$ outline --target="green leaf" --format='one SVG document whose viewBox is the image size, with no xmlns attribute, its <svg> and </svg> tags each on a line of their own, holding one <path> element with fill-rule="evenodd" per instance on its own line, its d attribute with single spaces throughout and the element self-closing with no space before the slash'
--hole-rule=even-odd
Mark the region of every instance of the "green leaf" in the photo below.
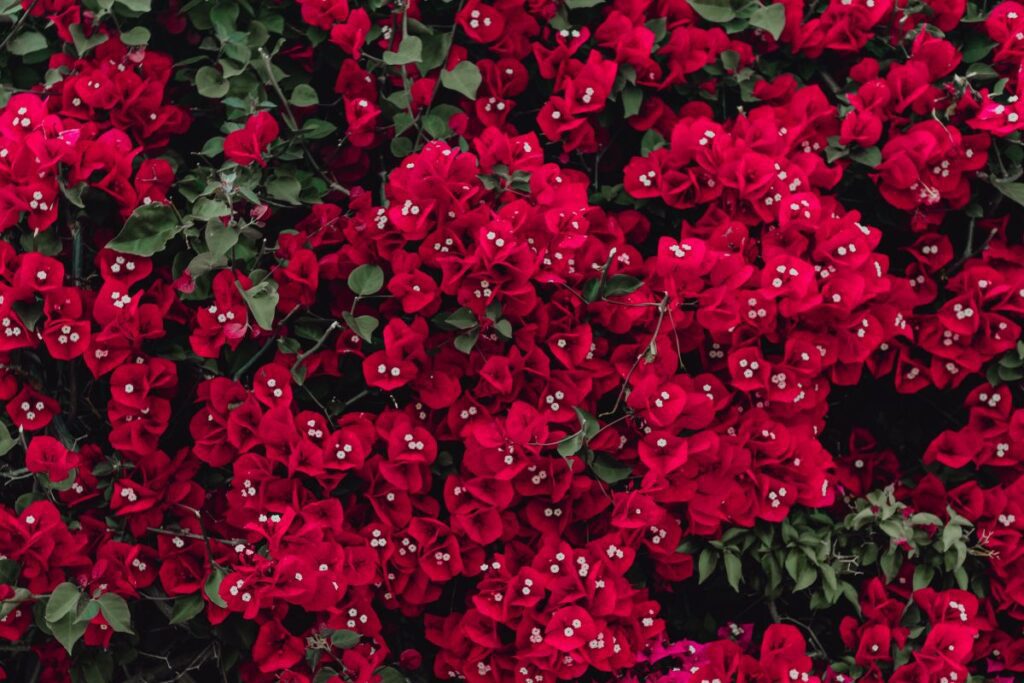
<svg viewBox="0 0 1024 683">
<path fill-rule="evenodd" d="M 227 216 L 231 214 L 231 209 L 226 202 L 203 197 L 197 200 L 195 204 L 192 208 L 192 215 L 199 220 L 207 220 Z"/>
<path fill-rule="evenodd" d="M 740 61 L 740 56 L 738 52 L 734 50 L 725 50 L 720 55 L 720 59 L 724 68 L 731 72 L 735 72 L 738 68 Z"/>
<path fill-rule="evenodd" d="M 832 565 L 824 564 L 819 567 L 820 574 L 822 578 L 824 587 L 831 596 L 829 602 L 834 604 L 837 600 L 840 594 L 836 571 Z"/>
<path fill-rule="evenodd" d="M 780 3 L 762 7 L 755 11 L 748 20 L 750 25 L 764 30 L 772 35 L 773 39 L 778 40 L 783 32 L 785 27 L 785 6 Z"/>
<path fill-rule="evenodd" d="M 144 13 L 151 11 L 151 0 L 117 0 L 117 3 L 126 8 L 134 12 Z"/>
<path fill-rule="evenodd" d="M 195 78 L 195 83 L 198 93 L 205 97 L 213 99 L 219 99 L 224 97 L 229 91 L 230 85 L 224 78 L 221 71 L 211 66 L 203 66 L 197 72 Z"/>
<path fill-rule="evenodd" d="M 423 47 L 422 42 L 418 37 L 410 35 L 405 35 L 402 40 L 398 52 L 386 51 L 383 56 L 383 61 L 389 65 L 404 65 L 418 62 L 421 60 Z"/>
<path fill-rule="evenodd" d="M 476 315 L 469 309 L 464 307 L 457 310 L 448 317 L 444 319 L 445 324 L 460 330 L 468 330 L 477 327 L 478 323 Z"/>
<path fill-rule="evenodd" d="M 291 104 L 298 107 L 303 107 L 316 105 L 320 102 L 318 95 L 314 88 L 307 84 L 299 84 L 293 89 L 290 100 Z"/>
<path fill-rule="evenodd" d="M 713 572 L 718 564 L 718 554 L 713 550 L 709 548 L 705 548 L 700 554 L 698 560 L 698 580 L 700 584 L 704 583 Z"/>
<path fill-rule="evenodd" d="M 291 204 L 301 204 L 299 197 L 302 191 L 302 185 L 297 179 L 289 175 L 277 175 L 266 183 L 266 189 L 270 197 L 278 200 L 287 202 Z"/>
<path fill-rule="evenodd" d="M 206 246 L 211 254 L 220 257 L 226 254 L 238 243 L 239 237 L 238 231 L 231 227 L 223 225 L 219 219 L 212 219 L 207 222 L 204 234 Z"/>
<path fill-rule="evenodd" d="M 1024 378 L 1024 373 L 1022 373 L 1018 370 L 1011 368 L 1000 366 L 995 366 L 995 368 L 998 379 L 1004 382 L 1013 382 Z"/>
<path fill-rule="evenodd" d="M 219 594 L 219 588 L 226 574 L 225 570 L 219 567 L 215 567 L 211 573 L 204 586 L 204 592 L 214 605 L 224 608 L 228 607 L 226 603 Z"/>
<path fill-rule="evenodd" d="M 334 631 L 331 635 L 331 641 L 334 646 L 343 649 L 348 649 L 353 647 L 359 643 L 361 636 L 357 633 L 350 630 L 342 629 Z"/>
<path fill-rule="evenodd" d="M 343 319 L 352 331 L 356 333 L 360 338 L 369 343 L 372 343 L 372 336 L 374 332 L 379 326 L 379 320 L 372 316 L 367 315 L 355 316 L 347 311 L 343 312 Z"/>
<path fill-rule="evenodd" d="M 408 683 L 408 679 L 396 669 L 392 667 L 383 667 L 376 670 L 375 674 L 379 676 L 381 683 Z"/>
<path fill-rule="evenodd" d="M 600 430 L 600 423 L 596 417 L 589 413 L 575 406 L 573 409 L 577 416 L 579 423 L 584 434 L 585 439 L 593 438 Z"/>
<path fill-rule="evenodd" d="M 941 536 L 939 546 L 943 552 L 952 547 L 956 542 L 960 540 L 963 534 L 961 527 L 953 524 L 949 524 L 944 527 Z"/>
<path fill-rule="evenodd" d="M 422 36 L 423 44 L 421 60 L 416 65 L 423 76 L 442 66 L 445 62 L 450 52 L 452 36 L 447 33 Z M 409 93 L 405 90 L 396 92 L 407 97 Z M 404 109 L 405 104 L 398 107 Z"/>
<path fill-rule="evenodd" d="M 600 452 L 594 459 L 590 466 L 591 469 L 600 480 L 608 484 L 613 485 L 629 478 L 632 473 L 632 468 L 622 464 L 609 455 Z"/>
<path fill-rule="evenodd" d="M 979 33 L 969 33 L 965 39 L 962 56 L 963 61 L 968 64 L 980 61 L 986 57 L 997 44 Z"/>
<path fill-rule="evenodd" d="M 335 677 L 339 676 L 340 673 L 330 667 L 324 667 L 319 669 L 313 679 L 313 683 L 327 683 Z"/>
<path fill-rule="evenodd" d="M 140 256 L 149 257 L 161 251 L 166 245 L 183 227 L 179 225 L 172 207 L 155 202 L 137 208 L 128 219 L 120 232 L 106 247 L 115 251 Z"/>
<path fill-rule="evenodd" d="M 8 559 L 0 559 L 0 584 L 5 584 L 12 585 L 16 584 L 18 576 L 20 572 L 20 567 L 16 561 Z M 0 604 L 0 610 L 12 604 L 9 602 Z M 0 617 L 6 615 L 1 610 Z"/>
<path fill-rule="evenodd" d="M 557 451 L 562 457 L 566 457 L 577 454 L 583 446 L 585 438 L 582 430 L 563 438 L 557 445 Z"/>
<path fill-rule="evenodd" d="M 1005 183 L 993 180 L 992 185 L 1004 195 L 1018 204 L 1024 206 L 1024 183 L 1019 182 Z"/>
<path fill-rule="evenodd" d="M 34 300 L 28 301 L 20 301 L 13 304 L 12 308 L 24 324 L 30 331 L 34 331 L 37 324 L 44 314 L 42 303 Z"/>
<path fill-rule="evenodd" d="M 113 660 L 108 653 L 97 654 L 94 658 L 81 658 L 76 664 L 75 672 L 80 671 L 81 675 L 79 679 L 72 675 L 72 679 L 78 683 L 107 683 L 113 679 Z"/>
<path fill-rule="evenodd" d="M 205 142 L 200 152 L 203 156 L 214 157 L 219 155 L 223 152 L 224 136 L 217 136 L 212 138 L 211 138 Z"/>
<path fill-rule="evenodd" d="M 599 5 L 604 4 L 605 0 L 564 0 L 565 6 L 569 9 L 578 9 L 594 7 Z"/>
<path fill-rule="evenodd" d="M 64 582 L 57 586 L 51 593 L 46 605 L 45 617 L 47 622 L 56 623 L 69 614 L 77 617 L 77 607 L 82 594 L 78 587 L 74 583 Z"/>
<path fill-rule="evenodd" d="M 21 587 L 14 587 L 14 594 L 3 601 L 0 601 L 0 620 L 12 612 L 19 608 L 22 603 L 32 599 L 32 595 L 28 589 Z M 11 579 L 0 582 L 1 583 L 13 584 L 17 577 L 19 570 L 18 564 L 11 560 L 0 560 L 0 569 L 2 574 L 11 576 Z"/>
<path fill-rule="evenodd" d="M 279 301 L 278 286 L 274 280 L 268 278 L 247 290 L 242 290 L 242 295 L 254 317 L 257 324 L 264 330 L 272 330 L 276 308 Z"/>
<path fill-rule="evenodd" d="M 790 550 L 787 555 L 783 564 L 786 571 L 791 578 L 796 581 L 800 575 L 803 568 L 807 561 L 805 556 L 797 550 Z"/>
<path fill-rule="evenodd" d="M 68 27 L 76 49 L 80 56 L 83 56 L 92 48 L 105 42 L 109 36 L 98 31 L 93 31 L 92 35 L 87 37 L 81 24 L 74 24 Z"/>
<path fill-rule="evenodd" d="M 989 80 L 998 78 L 999 74 L 993 67 L 986 63 L 982 62 L 978 62 L 970 65 L 965 74 L 967 79 Z"/>
<path fill-rule="evenodd" d="M 742 582 L 742 564 L 740 558 L 735 554 L 731 552 L 724 552 L 723 557 L 727 581 L 734 591 L 738 592 L 740 583 Z"/>
<path fill-rule="evenodd" d="M 138 26 L 120 34 L 120 39 L 125 45 L 134 46 L 147 45 L 151 37 L 150 31 L 144 27 Z"/>
<path fill-rule="evenodd" d="M 969 586 L 969 578 L 964 566 L 958 566 L 953 570 L 953 575 L 958 587 L 962 590 L 967 590 Z"/>
<path fill-rule="evenodd" d="M 639 114 L 644 96 L 643 92 L 640 88 L 633 86 L 627 86 L 621 94 L 625 119 Z"/>
<path fill-rule="evenodd" d="M 943 526 L 942 520 L 935 514 L 924 512 L 919 512 L 914 514 L 910 517 L 910 521 L 914 526 L 927 525 L 932 525 L 938 527 Z"/>
<path fill-rule="evenodd" d="M 602 293 L 605 297 L 626 295 L 636 291 L 644 284 L 640 279 L 628 275 L 618 274 L 610 277 L 607 282 Z"/>
<path fill-rule="evenodd" d="M 390 143 L 389 148 L 393 156 L 399 158 L 403 158 L 411 153 L 414 147 L 413 143 L 409 138 L 403 137 L 394 137 Z"/>
<path fill-rule="evenodd" d="M 894 578 L 898 572 L 902 561 L 898 554 L 891 548 L 880 557 L 880 566 L 887 580 Z"/>
<path fill-rule="evenodd" d="M 881 152 L 876 145 L 871 147 L 851 152 L 848 157 L 859 163 L 873 168 L 878 166 L 882 160 Z"/>
<path fill-rule="evenodd" d="M 217 2 L 211 9 L 209 14 L 210 20 L 216 32 L 221 38 L 225 38 L 233 32 L 240 12 L 238 5 L 233 2 Z"/>
<path fill-rule="evenodd" d="M 74 617 L 76 622 L 91 622 L 94 616 L 99 613 L 99 603 L 94 600 L 88 600 L 85 604 L 78 612 L 78 616 Z"/>
<path fill-rule="evenodd" d="M 930 585 L 935 573 L 934 569 L 931 566 L 922 564 L 916 567 L 913 577 L 913 589 L 915 591 Z"/>
<path fill-rule="evenodd" d="M 17 442 L 11 435 L 9 430 L 5 423 L 0 420 L 0 456 L 6 455 L 16 444 Z"/>
<path fill-rule="evenodd" d="M 202 598 L 199 594 L 192 594 L 175 600 L 170 619 L 168 624 L 173 625 L 187 622 L 202 612 L 205 604 Z"/>
<path fill-rule="evenodd" d="M 48 45 L 45 37 L 41 33 L 29 31 L 20 33 L 8 42 L 7 46 L 7 50 L 12 54 L 20 56 L 47 49 Z"/>
<path fill-rule="evenodd" d="M 332 134 L 336 131 L 337 127 L 329 122 L 321 119 L 311 118 L 305 120 L 301 129 L 303 136 L 308 139 L 314 140 L 324 138 Z"/>
<path fill-rule="evenodd" d="M 421 123 L 424 130 L 433 139 L 444 139 L 448 137 L 451 131 L 446 119 L 431 112 L 422 118 Z"/>
<path fill-rule="evenodd" d="M 472 329 L 457 336 L 454 341 L 455 348 L 461 352 L 468 355 L 474 347 L 479 337 L 479 329 Z"/>
<path fill-rule="evenodd" d="M 659 132 L 653 129 L 649 129 L 644 135 L 641 140 L 641 154 L 646 157 L 653 151 L 666 145 L 666 140 Z"/>
<path fill-rule="evenodd" d="M 80 182 L 70 187 L 65 186 L 62 182 L 61 187 L 62 193 L 68 200 L 71 204 L 79 208 L 84 208 L 85 204 L 82 195 L 88 186 L 86 182 Z"/>
<path fill-rule="evenodd" d="M 70 655 L 76 642 L 83 636 L 88 626 L 87 622 L 77 622 L 75 613 L 68 613 L 57 622 L 49 624 L 49 628 L 54 636 Z"/>
<path fill-rule="evenodd" d="M 380 291 L 384 283 L 384 272 L 380 267 L 372 264 L 364 264 L 354 269 L 349 275 L 347 280 L 349 288 L 357 295 L 362 296 L 370 296 Z"/>
<path fill-rule="evenodd" d="M 453 70 L 441 70 L 440 82 L 443 86 L 449 89 L 460 93 L 471 100 L 476 98 L 477 91 L 482 81 L 482 76 L 480 70 L 474 63 L 465 60 L 458 63 Z"/>
<path fill-rule="evenodd" d="M 509 320 L 505 319 L 502 319 L 495 322 L 494 327 L 495 331 L 502 337 L 507 340 L 511 340 L 513 337 L 513 329 Z"/>
<path fill-rule="evenodd" d="M 726 23 L 736 18 L 736 15 L 729 0 L 687 0 L 696 13 L 706 20 L 713 23 Z"/>
<path fill-rule="evenodd" d="M 794 591 L 798 592 L 807 588 L 814 584 L 818 576 L 817 570 L 812 566 L 808 564 L 801 569 L 794 586 Z"/>
<path fill-rule="evenodd" d="M 132 633 L 131 624 L 131 614 L 127 603 L 123 597 L 114 593 L 105 593 L 98 598 L 99 608 L 104 618 L 115 632 L 124 633 Z"/>
</svg>

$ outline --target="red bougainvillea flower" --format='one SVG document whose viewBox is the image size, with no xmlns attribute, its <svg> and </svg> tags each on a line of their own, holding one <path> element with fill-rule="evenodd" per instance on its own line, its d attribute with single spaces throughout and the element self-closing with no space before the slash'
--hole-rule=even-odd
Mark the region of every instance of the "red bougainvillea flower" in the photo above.
<svg viewBox="0 0 1024 683">
<path fill-rule="evenodd" d="M 268 146 L 278 138 L 279 132 L 279 126 L 273 116 L 267 112 L 260 112 L 248 118 L 243 128 L 229 133 L 224 140 L 224 154 L 229 160 L 244 166 L 255 162 L 262 166 L 266 166 L 266 161 L 263 156 Z"/>
</svg>

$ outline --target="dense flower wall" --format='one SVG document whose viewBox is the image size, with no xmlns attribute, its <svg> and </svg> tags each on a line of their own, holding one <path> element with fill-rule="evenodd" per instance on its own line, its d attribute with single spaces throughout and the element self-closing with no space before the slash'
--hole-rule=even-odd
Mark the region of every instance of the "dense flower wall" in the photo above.
<svg viewBox="0 0 1024 683">
<path fill-rule="evenodd" d="M 970 683 L 1024 678 L 1024 230 L 1024 79 L 1024 5 L 1014 0 L 330 0 L 15 0 L 0 7 L 0 511 L 0 679 L 29 683 L 173 680 L 320 683 L 624 681 L 630 683 Z"/>
</svg>

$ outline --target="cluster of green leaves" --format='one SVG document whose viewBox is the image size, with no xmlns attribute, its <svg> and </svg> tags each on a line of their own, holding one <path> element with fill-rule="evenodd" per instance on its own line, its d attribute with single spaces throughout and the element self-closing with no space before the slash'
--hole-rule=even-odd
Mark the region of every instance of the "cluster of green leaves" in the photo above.
<svg viewBox="0 0 1024 683">
<path fill-rule="evenodd" d="M 598 418 L 579 408 L 573 407 L 580 425 L 578 430 L 562 438 L 556 445 L 557 452 L 571 465 L 573 458 L 580 457 L 596 478 L 610 485 L 624 481 L 632 475 L 632 468 L 618 461 L 608 452 L 592 449 L 591 442 L 604 428 Z"/>
<path fill-rule="evenodd" d="M 319 633 L 307 639 L 306 660 L 311 669 L 317 671 L 312 682 L 317 683 L 325 683 L 329 680 L 342 674 L 333 664 L 327 664 L 318 669 L 325 657 L 333 657 L 333 649 L 344 650 L 351 649 L 360 643 L 361 637 L 358 633 L 345 629 L 324 629 Z M 374 673 L 378 676 L 381 683 L 404 683 L 408 680 L 399 670 L 389 666 L 378 667 Z"/>
<path fill-rule="evenodd" d="M 441 329 L 459 332 L 453 342 L 456 349 L 466 354 L 471 353 L 482 333 L 490 334 L 492 339 L 511 340 L 513 335 L 512 323 L 507 319 L 502 317 L 502 307 L 500 301 L 493 301 L 485 310 L 485 318 L 482 322 L 473 311 L 464 307 L 458 309 L 450 314 L 442 312 L 432 319 L 432 323 Z"/>
<path fill-rule="evenodd" d="M 730 34 L 750 29 L 764 31 L 777 41 L 785 28 L 785 6 L 780 3 L 767 5 L 755 1 L 715 0 L 687 0 L 695 12 L 708 22 L 719 24 Z"/>
<path fill-rule="evenodd" d="M 510 173 L 509 168 L 502 164 L 496 164 L 492 168 L 490 173 L 480 174 L 478 178 L 486 189 L 497 192 L 509 191 L 525 193 L 530 193 L 530 179 L 532 174 L 526 171 L 518 170 Z"/>
<path fill-rule="evenodd" d="M 913 587 L 961 588 L 985 595 L 984 570 L 967 572 L 968 557 L 986 555 L 984 546 L 973 534 L 972 524 L 949 508 L 947 522 L 928 512 L 915 512 L 894 496 L 892 486 L 857 499 L 843 520 L 837 521 L 823 511 L 796 508 L 779 524 L 758 523 L 754 528 L 730 528 L 719 539 L 705 542 L 687 539 L 678 550 L 698 555 L 698 578 L 702 584 L 722 565 L 729 585 L 738 592 L 745 585 L 747 591 L 774 601 L 806 591 L 809 609 L 816 610 L 834 606 L 844 597 L 859 612 L 857 584 L 862 578 L 879 575 L 893 581 L 906 561 L 914 564 Z"/>
<path fill-rule="evenodd" d="M 1019 341 L 1015 347 L 989 365 L 986 375 L 989 382 L 993 387 L 1004 383 L 1021 381 L 1024 377 L 1024 341 Z"/>
<path fill-rule="evenodd" d="M 10 29 L 6 29 L 0 43 L 0 73 L 10 73 L 14 85 L 28 87 L 38 82 L 37 70 L 45 67 L 51 55 L 63 46 L 48 38 L 45 31 L 27 21 L 28 15 L 19 0 L 14 0 L 0 5 L 0 18 L 9 19 L 13 24 Z M 88 12 L 93 26 L 109 22 L 121 26 L 120 39 L 126 46 L 143 46 L 148 44 L 152 37 L 150 30 L 143 25 L 136 25 L 152 11 L 152 0 L 84 0 L 80 3 L 83 10 Z M 73 47 L 78 56 L 83 56 L 90 50 L 108 40 L 108 33 L 85 28 L 83 24 L 74 24 L 69 27 Z M 0 106 L 4 105 L 12 94 L 11 83 L 5 79 L 0 85 Z M 62 68 L 47 71 L 45 81 L 50 84 L 61 78 Z"/>
<path fill-rule="evenodd" d="M 89 596 L 84 593 L 79 586 L 69 582 L 65 582 L 58 585 L 48 597 L 35 603 L 35 623 L 45 633 L 54 637 L 71 654 L 75 644 L 84 634 L 91 620 L 101 613 L 111 629 L 118 633 L 132 634 L 130 610 L 124 598 L 114 593 L 96 592 Z"/>
</svg>

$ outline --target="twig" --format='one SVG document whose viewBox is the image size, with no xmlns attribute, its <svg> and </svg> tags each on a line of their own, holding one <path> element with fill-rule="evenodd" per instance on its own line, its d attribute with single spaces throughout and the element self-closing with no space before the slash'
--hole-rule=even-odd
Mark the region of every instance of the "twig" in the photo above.
<svg viewBox="0 0 1024 683">
<path fill-rule="evenodd" d="M 778 623 L 782 620 L 778 611 L 774 598 L 770 598 L 768 602 L 769 612 L 772 618 L 773 622 Z"/>
<path fill-rule="evenodd" d="M 76 287 L 81 286 L 82 282 L 83 243 L 81 226 L 72 228 L 72 279 Z M 79 398 L 78 374 L 80 359 L 74 357 L 69 365 L 70 382 L 69 380 L 70 403 L 69 412 L 72 419 L 77 418 Z"/>
<path fill-rule="evenodd" d="M 667 291 L 659 304 L 657 304 L 659 313 L 655 328 L 650 340 L 642 347 L 635 360 L 624 378 L 622 387 L 611 410 L 601 414 L 598 417 L 614 414 L 618 409 L 628 387 L 630 379 L 642 360 L 649 356 L 653 357 L 657 353 L 656 342 L 658 336 L 665 316 L 668 310 L 668 304 L 670 300 L 670 296 Z"/>
<path fill-rule="evenodd" d="M 821 69 L 820 74 L 822 78 L 836 97 L 845 104 L 847 101 L 846 97 L 842 90 L 831 75 L 825 71 Z"/>
<path fill-rule="evenodd" d="M 683 354 L 681 348 L 681 344 L 677 327 L 672 314 L 672 309 L 668 308 L 668 314 L 672 327 L 672 331 L 675 343 L 679 365 L 685 372 L 686 368 L 683 359 Z"/>
<path fill-rule="evenodd" d="M 454 43 L 454 39 L 458 26 L 458 21 L 453 21 L 448 35 L 446 51 L 441 61 L 440 69 L 443 71 L 447 64 L 449 54 Z M 441 84 L 441 80 L 439 76 L 435 83 L 429 100 L 426 105 L 425 110 L 429 111 L 438 92 Z M 460 0 L 455 10 L 456 17 L 465 5 L 465 0 Z M 419 128 L 417 139 L 417 145 L 423 133 L 423 129 Z M 402 19 L 406 21 L 407 14 L 405 14 Z M 405 76 L 405 71 L 403 66 L 403 79 Z"/>
<path fill-rule="evenodd" d="M 313 347 L 299 355 L 291 367 L 291 372 L 294 373 L 303 362 L 310 356 L 321 348 L 332 332 L 340 328 L 341 324 L 335 319 L 328 327 L 320 338 L 316 342 Z"/>
<path fill-rule="evenodd" d="M 139 673 L 127 680 L 127 683 L 153 683 L 161 680 L 160 676 L 164 675 L 163 668 L 172 673 L 175 677 L 168 679 L 162 679 L 168 682 L 180 680 L 187 672 L 199 669 L 213 654 L 216 644 L 216 640 L 208 645 L 196 655 L 185 653 L 173 659 L 152 655 L 148 656 L 163 660 L 163 666 L 159 665 L 152 669 Z"/>
<path fill-rule="evenodd" d="M 632 416 L 632 412 L 628 412 L 609 422 L 608 422 L 599 428 L 590 439 L 591 441 L 604 431 L 609 428 L 618 423 Z"/>
<path fill-rule="evenodd" d="M 369 394 L 369 389 L 364 389 L 349 399 L 342 405 L 341 410 L 343 410 L 352 404 Z"/>
<path fill-rule="evenodd" d="M 243 539 L 228 539 L 213 537 L 209 537 L 190 532 L 166 529 L 154 527 L 147 527 L 147 530 L 154 533 L 175 537 L 188 538 L 193 540 L 208 541 L 206 540 L 222 543 L 226 545 L 235 546 L 241 544 L 248 545 L 248 542 Z"/>
<path fill-rule="evenodd" d="M 316 172 L 329 184 L 330 188 L 350 196 L 350 190 L 339 183 L 336 178 L 328 175 L 315 159 L 310 150 L 301 131 L 290 105 L 279 85 L 273 71 L 273 66 L 269 54 L 261 47 L 259 52 L 267 73 L 267 78 L 269 83 L 281 102 L 286 122 L 297 137 L 305 155 Z"/>
<path fill-rule="evenodd" d="M 804 629 L 810 636 L 816 647 L 823 657 L 827 657 L 827 652 L 814 630 L 808 625 L 794 618 L 786 616 L 775 621 L 790 622 Z M 770 602 L 770 609 L 774 609 L 774 602 Z"/>
<path fill-rule="evenodd" d="M 271 336 L 258 351 L 244 363 L 241 368 L 234 373 L 233 378 L 237 382 L 263 355 L 273 344 L 276 340 L 276 336 Z M 278 322 L 278 326 L 284 325 L 293 314 L 297 312 L 300 307 L 297 304 L 283 319 Z"/>
</svg>

